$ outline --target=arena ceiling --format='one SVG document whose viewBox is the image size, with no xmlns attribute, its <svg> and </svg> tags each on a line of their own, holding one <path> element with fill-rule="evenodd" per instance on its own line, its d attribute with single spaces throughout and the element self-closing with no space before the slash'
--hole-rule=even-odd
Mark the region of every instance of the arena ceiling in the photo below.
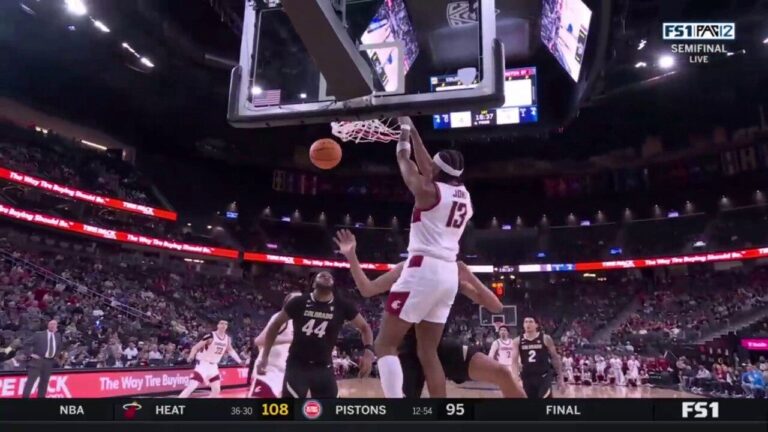
<svg viewBox="0 0 768 432">
<path fill-rule="evenodd" d="M 330 133 L 327 126 L 240 131 L 227 125 L 225 117 L 230 68 L 239 53 L 242 0 L 86 0 L 90 15 L 109 27 L 109 34 L 100 30 L 90 18 L 73 16 L 64 9 L 64 0 L 11 0 L 0 3 L 0 60 L 0 91 L 42 110 L 49 110 L 112 134 L 146 152 L 176 157 L 193 155 L 243 164 L 290 164 L 297 146 L 304 146 Z M 760 102 L 762 96 L 755 89 L 768 87 L 765 74 L 768 45 L 761 43 L 768 35 L 766 0 L 736 0 L 715 2 L 663 0 L 618 0 L 613 3 L 612 30 L 605 68 L 575 120 L 565 127 L 563 133 L 547 131 L 517 137 L 512 129 L 501 133 L 478 132 L 472 135 L 426 135 L 440 145 L 472 150 L 475 160 L 508 160 L 519 158 L 580 160 L 629 145 L 639 145 L 641 136 L 649 131 L 685 126 L 754 122 L 755 114 L 739 109 L 748 102 Z M 652 67 L 661 48 L 660 22 L 677 19 L 732 20 L 739 24 L 739 42 L 732 50 L 738 54 L 700 69 L 686 68 L 671 74 Z M 344 157 L 386 161 L 392 158 L 387 146 L 346 147 Z M 636 68 L 643 61 L 651 67 Z"/>
</svg>

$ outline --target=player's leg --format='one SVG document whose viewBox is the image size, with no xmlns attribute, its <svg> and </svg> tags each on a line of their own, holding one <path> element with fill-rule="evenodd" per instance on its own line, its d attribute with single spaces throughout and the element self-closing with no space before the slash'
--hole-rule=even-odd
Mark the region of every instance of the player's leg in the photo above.
<svg viewBox="0 0 768 432">
<path fill-rule="evenodd" d="M 443 335 L 444 323 L 423 321 L 416 324 L 417 350 L 417 354 L 423 370 L 429 392 L 431 398 L 443 398 L 447 397 L 445 374 L 438 355 L 437 350 Z"/>
<path fill-rule="evenodd" d="M 216 375 L 210 379 L 210 385 L 211 391 L 208 397 L 211 398 L 218 398 L 220 397 L 221 389 L 221 382 L 220 375 L 218 374 Z"/>
<path fill-rule="evenodd" d="M 205 383 L 205 380 L 203 376 L 204 371 L 201 370 L 200 365 L 195 367 L 192 375 L 189 380 L 187 385 L 183 391 L 179 394 L 178 398 L 187 398 L 199 387 L 201 383 Z"/>
<path fill-rule="evenodd" d="M 387 306 L 388 310 L 383 313 L 380 330 L 375 341 L 375 349 L 378 360 L 378 367 L 381 384 L 385 397 L 390 398 L 403 398 L 403 373 L 402 366 L 398 357 L 398 347 L 402 341 L 405 335 L 411 327 L 412 323 L 405 321 L 389 311 L 392 310 L 392 293 L 387 302 Z M 398 309 L 402 310 L 402 302 Z"/>
<path fill-rule="evenodd" d="M 422 368 L 416 353 L 411 353 L 401 352 L 398 357 L 402 366 L 403 374 L 403 393 L 405 398 L 421 398 L 425 383 L 425 379 Z"/>
<path fill-rule="evenodd" d="M 309 389 L 311 397 L 323 399 L 334 399 L 338 397 L 338 387 L 333 366 L 323 367 L 319 366 L 312 369 L 310 376 L 310 384 Z"/>
<path fill-rule="evenodd" d="M 289 364 L 286 369 L 285 379 L 282 391 L 282 397 L 287 398 L 293 398 L 300 399 L 308 397 L 310 378 L 306 366 Z"/>
<path fill-rule="evenodd" d="M 491 359 L 485 354 L 478 352 L 472 356 L 469 362 L 468 374 L 471 379 L 477 381 L 489 382 L 498 385 L 504 398 L 525 398 L 526 396 L 523 390 L 513 376 L 509 368 Z"/>
</svg>

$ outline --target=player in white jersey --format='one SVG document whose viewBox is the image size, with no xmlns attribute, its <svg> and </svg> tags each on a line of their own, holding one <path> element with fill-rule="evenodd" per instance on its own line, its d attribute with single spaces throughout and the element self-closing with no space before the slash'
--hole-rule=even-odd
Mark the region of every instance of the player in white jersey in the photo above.
<svg viewBox="0 0 768 432">
<path fill-rule="evenodd" d="M 247 397 L 258 398 L 281 398 L 289 347 L 293 340 L 294 329 L 293 328 L 293 321 L 289 320 L 281 329 L 270 351 L 265 375 L 258 375 L 254 369 L 251 384 Z M 260 334 L 254 340 L 254 345 L 263 348 L 266 335 L 266 329 L 275 319 L 277 312 L 271 318 Z M 298 292 L 291 292 L 285 298 L 283 304 L 284 305 L 293 298 L 302 294 Z M 263 351 L 261 351 L 256 361 L 257 365 L 262 358 Z"/>
<path fill-rule="evenodd" d="M 609 361 L 611 372 L 611 379 L 613 380 L 615 385 L 624 385 L 624 374 L 622 369 L 623 365 L 622 361 L 619 357 L 614 355 Z"/>
<path fill-rule="evenodd" d="M 403 372 L 398 356 L 398 347 L 411 327 L 415 325 L 418 348 L 418 356 L 424 372 L 430 396 L 436 398 L 446 398 L 446 378 L 436 350 L 442 338 L 443 329 L 459 287 L 459 274 L 457 260 L 460 239 L 473 211 L 469 193 L 462 183 L 461 176 L 464 170 L 464 160 L 460 152 L 453 150 L 441 151 L 431 159 L 418 134 L 409 118 L 400 118 L 401 133 L 397 151 L 397 160 L 403 179 L 415 198 L 409 238 L 408 257 L 404 270 L 390 292 L 375 345 L 382 388 L 386 397 L 403 398 Z M 411 136 L 413 140 L 414 153 L 418 166 L 411 158 Z"/>
<path fill-rule="evenodd" d="M 187 386 L 178 397 L 181 398 L 188 398 L 201 384 L 210 385 L 211 391 L 209 397 L 214 398 L 219 397 L 221 388 L 220 377 L 218 365 L 225 352 L 238 363 L 242 365 L 243 362 L 231 344 L 231 339 L 227 334 L 228 322 L 225 320 L 218 321 L 217 330 L 204 336 L 202 340 L 193 346 L 187 360 L 191 363 L 196 360 L 196 366 Z"/>
<path fill-rule="evenodd" d="M 596 383 L 605 383 L 607 379 L 606 374 L 607 363 L 604 357 L 598 354 L 595 358 L 596 374 Z"/>
<path fill-rule="evenodd" d="M 639 380 L 640 376 L 640 363 L 637 359 L 633 354 L 627 362 L 627 385 L 631 386 L 636 387 L 640 384 Z"/>
<path fill-rule="evenodd" d="M 562 361 L 563 365 L 564 377 L 564 382 L 572 384 L 574 383 L 574 360 L 572 356 L 568 352 L 565 356 Z"/>
<path fill-rule="evenodd" d="M 509 338 L 509 330 L 503 326 L 498 329 L 499 337 L 492 344 L 489 353 L 489 357 L 497 361 L 512 370 L 513 340 Z"/>
</svg>

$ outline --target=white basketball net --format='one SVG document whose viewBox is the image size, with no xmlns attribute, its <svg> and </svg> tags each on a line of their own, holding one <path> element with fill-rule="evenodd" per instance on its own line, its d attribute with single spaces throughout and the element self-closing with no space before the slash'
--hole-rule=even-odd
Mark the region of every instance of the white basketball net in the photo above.
<svg viewBox="0 0 768 432">
<path fill-rule="evenodd" d="M 387 142 L 399 140 L 400 126 L 396 119 L 390 118 L 381 120 L 347 121 L 331 123 L 332 131 L 333 135 L 344 141 L 352 141 L 356 143 L 381 142 Z"/>
</svg>

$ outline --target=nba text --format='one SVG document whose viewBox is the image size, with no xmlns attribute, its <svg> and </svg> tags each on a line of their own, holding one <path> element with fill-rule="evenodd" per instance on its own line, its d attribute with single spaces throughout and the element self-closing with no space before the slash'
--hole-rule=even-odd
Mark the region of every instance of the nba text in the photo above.
<svg viewBox="0 0 768 432">
<path fill-rule="evenodd" d="M 719 418 L 719 402 L 682 402 L 682 418 L 689 418 L 704 419 L 707 418 Z"/>
</svg>

